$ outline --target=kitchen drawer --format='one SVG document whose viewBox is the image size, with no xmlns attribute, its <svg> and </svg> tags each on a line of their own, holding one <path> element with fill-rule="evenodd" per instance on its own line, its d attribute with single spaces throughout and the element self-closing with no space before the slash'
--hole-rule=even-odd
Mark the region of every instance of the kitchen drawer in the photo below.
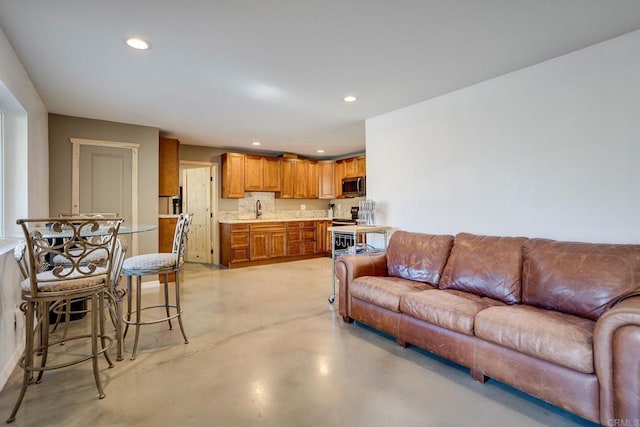
<svg viewBox="0 0 640 427">
<path fill-rule="evenodd" d="M 250 232 L 274 231 L 276 232 L 285 231 L 286 228 L 284 222 L 268 222 L 266 223 L 254 223 L 250 224 Z"/>
<path fill-rule="evenodd" d="M 231 232 L 249 232 L 249 224 L 232 224 L 231 227 Z"/>
<path fill-rule="evenodd" d="M 312 229 L 303 229 L 302 234 L 302 240 L 305 241 L 314 241 L 315 243 L 316 237 L 316 231 L 315 227 Z"/>
<path fill-rule="evenodd" d="M 232 232 L 230 236 L 231 246 L 233 248 L 247 246 L 249 245 L 249 235 L 247 232 L 241 233 Z"/>
</svg>

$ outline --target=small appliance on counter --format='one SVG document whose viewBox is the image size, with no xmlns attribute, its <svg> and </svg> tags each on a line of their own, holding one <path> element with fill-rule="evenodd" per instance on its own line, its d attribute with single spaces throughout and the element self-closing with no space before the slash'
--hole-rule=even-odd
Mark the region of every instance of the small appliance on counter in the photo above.
<svg viewBox="0 0 640 427">
<path fill-rule="evenodd" d="M 181 214 L 182 212 L 182 186 L 180 186 L 179 189 L 179 196 L 175 197 L 172 198 L 172 212 L 174 215 Z"/>
</svg>

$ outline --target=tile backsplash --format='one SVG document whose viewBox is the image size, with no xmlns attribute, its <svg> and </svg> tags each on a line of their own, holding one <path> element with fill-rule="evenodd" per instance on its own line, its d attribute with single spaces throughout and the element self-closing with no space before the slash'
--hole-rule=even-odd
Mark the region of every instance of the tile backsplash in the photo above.
<svg viewBox="0 0 640 427">
<path fill-rule="evenodd" d="M 219 220 L 250 219 L 256 218 L 256 205 L 258 200 L 260 200 L 262 211 L 262 219 L 269 219 L 314 218 L 328 218 L 328 209 L 299 209 L 277 210 L 276 207 L 275 193 L 271 192 L 246 192 L 244 198 L 238 200 L 238 211 L 219 211 Z"/>
</svg>

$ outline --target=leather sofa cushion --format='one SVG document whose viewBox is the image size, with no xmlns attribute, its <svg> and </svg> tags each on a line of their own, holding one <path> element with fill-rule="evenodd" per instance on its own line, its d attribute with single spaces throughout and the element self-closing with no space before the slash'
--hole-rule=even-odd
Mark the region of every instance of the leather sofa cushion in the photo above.
<svg viewBox="0 0 640 427">
<path fill-rule="evenodd" d="M 392 236 L 387 247 L 387 265 L 388 275 L 401 278 L 438 285 L 453 243 L 453 236 L 447 235 L 432 235 L 397 231 Z"/>
<path fill-rule="evenodd" d="M 400 302 L 400 297 L 405 294 L 413 292 L 417 292 L 436 288 L 430 285 L 395 277 L 362 276 L 356 279 L 349 285 L 349 292 L 351 296 L 389 310 L 399 312 Z"/>
<path fill-rule="evenodd" d="M 544 239 L 532 239 L 524 245 L 523 280 L 523 303 L 560 311 L 596 320 L 607 310 L 621 298 L 640 291 L 640 245 L 592 244 L 587 243 L 561 242 Z"/>
<path fill-rule="evenodd" d="M 454 290 L 436 290 L 427 292 L 410 293 L 401 297 L 400 308 L 401 312 L 413 317 L 453 331 L 472 336 L 474 335 L 474 319 L 479 312 L 491 306 L 504 305 L 502 302 L 468 293 Z"/>
<path fill-rule="evenodd" d="M 475 320 L 475 335 L 480 338 L 526 354 L 541 359 L 585 373 L 590 374 L 594 372 L 593 351 L 592 339 L 595 322 L 591 320 L 563 313 L 525 305 L 491 307 L 478 313 Z"/>
<path fill-rule="evenodd" d="M 505 237 L 483 236 L 464 233 L 460 233 L 456 237 L 450 256 L 445 268 L 439 285 L 440 289 L 457 289 L 496 299 L 509 304 L 520 303 L 521 296 L 522 247 L 527 238 L 523 237 Z"/>
</svg>

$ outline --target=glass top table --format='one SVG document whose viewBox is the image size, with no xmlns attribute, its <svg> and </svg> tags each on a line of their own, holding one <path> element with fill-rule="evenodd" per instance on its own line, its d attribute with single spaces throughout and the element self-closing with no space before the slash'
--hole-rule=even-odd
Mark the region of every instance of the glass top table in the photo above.
<svg viewBox="0 0 640 427">
<path fill-rule="evenodd" d="M 124 235 L 140 233 L 157 229 L 158 225 L 154 224 L 122 223 L 119 229 L 118 235 Z M 43 238 L 59 238 L 72 237 L 72 230 L 68 228 L 64 228 L 60 231 L 56 231 L 47 226 L 42 226 L 40 227 L 32 228 L 32 230 L 40 232 Z M 108 227 L 102 225 L 99 229 L 93 232 L 86 228 L 87 231 L 86 236 L 99 236 L 105 234 Z M 23 239 L 24 235 L 19 237 L 15 237 L 15 239 Z"/>
</svg>

